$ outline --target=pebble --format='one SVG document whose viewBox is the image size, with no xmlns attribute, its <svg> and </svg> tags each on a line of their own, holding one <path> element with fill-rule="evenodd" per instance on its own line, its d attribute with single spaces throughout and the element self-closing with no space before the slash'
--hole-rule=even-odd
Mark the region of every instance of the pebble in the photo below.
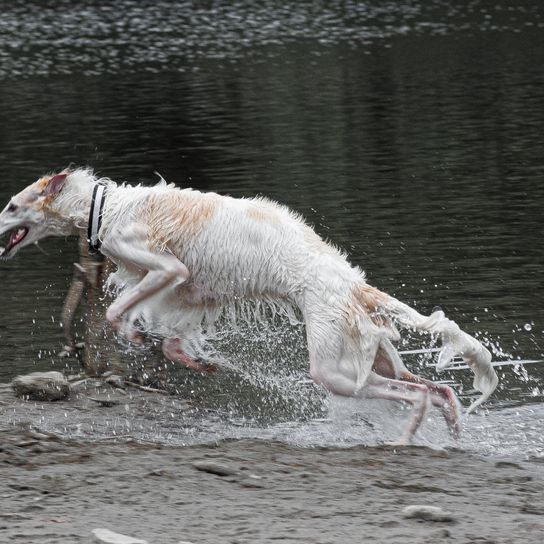
<svg viewBox="0 0 544 544">
<path fill-rule="evenodd" d="M 514 462 L 504 461 L 499 461 L 495 463 L 495 467 L 498 468 L 514 468 L 518 469 L 523 470 L 523 467 L 519 464 Z"/>
<path fill-rule="evenodd" d="M 434 543 L 443 541 L 442 540 L 442 539 L 449 538 L 451 537 L 451 533 L 447 529 L 443 528 L 430 535 L 430 537 L 431 537 L 429 541 Z"/>
<path fill-rule="evenodd" d="M 124 389 L 123 390 L 127 388 L 126 384 L 123 378 L 120 376 L 114 374 L 110 374 L 104 381 L 113 387 L 120 389 Z"/>
<path fill-rule="evenodd" d="M 97 528 L 92 531 L 93 539 L 91 542 L 95 543 L 104 544 L 148 544 L 148 542 L 144 540 L 135 538 L 117 533 L 104 528 Z"/>
<path fill-rule="evenodd" d="M 11 383 L 11 386 L 17 396 L 40 401 L 51 401 L 62 400 L 68 397 L 70 390 L 70 385 L 61 372 L 53 371 L 49 372 L 36 372 L 25 375 L 21 375 L 14 378 Z"/>
<path fill-rule="evenodd" d="M 30 518 L 30 517 L 31 516 L 20 513 L 14 512 L 7 512 L 3 513 L 0 513 L 0 518 L 7 518 L 15 520 L 26 520 Z"/>
<path fill-rule="evenodd" d="M 207 472 L 215 475 L 222 476 L 230 476 L 235 475 L 239 472 L 232 468 L 222 464 L 211 461 L 196 461 L 191 465 L 196 469 L 200 471 Z"/>
<path fill-rule="evenodd" d="M 261 482 L 252 478 L 245 478 L 239 481 L 239 482 L 243 487 L 250 488 L 261 489 L 265 488 L 265 485 Z"/>
<path fill-rule="evenodd" d="M 92 401 L 95 402 L 101 406 L 106 407 L 112 407 L 121 404 L 121 402 L 125 400 L 123 399 L 112 398 L 108 395 L 104 395 L 106 396 L 98 397 L 94 397 L 88 396 L 87 398 Z"/>
<path fill-rule="evenodd" d="M 426 505 L 409 505 L 404 508 L 402 512 L 405 518 L 418 519 L 426 521 L 441 522 L 450 522 L 454 521 L 453 515 L 439 507 Z"/>
</svg>

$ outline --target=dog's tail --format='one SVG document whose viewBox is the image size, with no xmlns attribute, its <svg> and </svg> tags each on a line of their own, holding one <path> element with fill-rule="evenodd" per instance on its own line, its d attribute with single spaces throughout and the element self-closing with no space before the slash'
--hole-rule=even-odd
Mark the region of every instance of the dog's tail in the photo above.
<svg viewBox="0 0 544 544">
<path fill-rule="evenodd" d="M 461 356 L 474 373 L 473 386 L 483 394 L 469 406 L 467 413 L 471 413 L 490 397 L 498 384 L 498 377 L 491 363 L 491 353 L 478 340 L 461 330 L 457 324 L 446 317 L 442 311 L 436 311 L 429 316 L 423 316 L 414 309 L 392 297 L 370 286 L 366 286 L 361 290 L 366 292 L 366 307 L 377 317 L 382 319 L 390 319 L 400 326 L 441 336 L 443 344 L 438 357 L 437 370 L 441 371 L 448 367 L 456 356 Z"/>
</svg>

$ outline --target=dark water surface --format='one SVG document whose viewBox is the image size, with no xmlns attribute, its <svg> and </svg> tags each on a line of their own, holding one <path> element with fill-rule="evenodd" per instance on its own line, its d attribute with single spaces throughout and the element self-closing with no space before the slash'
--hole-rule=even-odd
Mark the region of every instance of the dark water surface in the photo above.
<svg viewBox="0 0 544 544">
<path fill-rule="evenodd" d="M 262 2 L 139 2 L 125 0 L 111 3 L 85 2 L 0 2 L 0 198 L 2 202 L 43 173 L 72 163 L 91 166 L 116 180 L 152 183 L 154 170 L 177 184 L 239 196 L 265 195 L 279 200 L 302 212 L 320 233 L 344 248 L 368 274 L 371 283 L 428 313 L 436 305 L 494 349 L 496 358 L 538 359 L 544 354 L 542 208 L 544 204 L 544 7 L 534 2 L 366 2 L 300 2 L 288 7 Z M 65 365 L 53 356 L 63 342 L 58 318 L 76 255 L 74 240 L 46 240 L 38 248 L 28 248 L 13 261 L 0 265 L 0 380 L 31 369 Z M 503 382 L 495 401 L 542 402 L 542 365 L 503 369 Z"/>
</svg>

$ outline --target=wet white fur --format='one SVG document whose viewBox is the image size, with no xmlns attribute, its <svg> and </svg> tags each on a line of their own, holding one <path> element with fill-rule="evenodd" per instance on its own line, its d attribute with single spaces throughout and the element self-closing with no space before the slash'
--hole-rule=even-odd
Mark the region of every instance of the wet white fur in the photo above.
<svg viewBox="0 0 544 544">
<path fill-rule="evenodd" d="M 101 237 L 105 254 L 118 237 L 140 224 L 142 236 L 146 236 L 144 217 L 150 195 L 171 199 L 181 193 L 196 199 L 215 198 L 219 204 L 216 211 L 200 231 L 188 238 L 182 231 L 170 241 L 169 248 L 155 247 L 152 251 L 171 251 L 190 271 L 190 295 L 185 301 L 176 296 L 175 283 L 131 309 L 128 321 L 141 320 L 150 332 L 189 339 L 197 343 L 202 324 L 211 324 L 223 312 L 237 314 L 244 301 L 251 300 L 256 308 L 268 305 L 293 315 L 289 308 L 294 307 L 300 311 L 306 324 L 311 375 L 335 393 L 357 396 L 369 378 L 378 347 L 389 354 L 398 371 L 404 367 L 391 343 L 397 336 L 397 330 L 389 324 L 377 322 L 361 308 L 350 317 L 346 308 L 353 307 L 352 290 L 366 284 L 364 272 L 349 264 L 343 252 L 320 240 L 300 216 L 283 206 L 265 199 L 238 199 L 176 188 L 163 182 L 153 187 L 118 185 L 109 180 L 100 180 L 108 186 Z M 440 311 L 426 317 L 386 294 L 379 312 L 400 326 L 423 331 L 443 337 L 443 348 L 439 356 L 438 370 L 447 367 L 454 356 L 461 355 L 475 373 L 474 386 L 484 393 L 468 410 L 473 410 L 488 398 L 497 385 L 497 377 L 490 363 L 490 354 L 477 340 L 463 332 Z M 69 175 L 66 185 L 54 203 L 53 209 L 72 218 L 76 225 L 86 226 L 92 188 L 98 180 L 89 170 L 76 170 Z M 143 274 L 117 260 L 118 270 L 110 280 L 120 293 L 138 283 Z M 256 220 L 247 211 L 254 207 L 274 221 Z M 175 231 L 178 218 L 173 214 L 164 226 L 166 232 Z M 357 334 L 347 331 L 350 325 L 357 329 Z"/>
<path fill-rule="evenodd" d="M 368 285 L 362 271 L 348 262 L 346 255 L 320 238 L 296 213 L 268 199 L 236 199 L 211 193 L 177 189 L 163 181 L 154 187 L 119 185 L 108 179 L 98 179 L 88 168 L 45 177 L 15 195 L 0 214 L 0 235 L 25 227 L 26 237 L 2 253 L 2 258 L 10 258 L 22 247 L 50 235 L 66 235 L 87 227 L 93 189 L 98 181 L 108 186 L 100 235 L 103 253 L 118 265 L 109 282 L 118 295 L 106 314 L 113 328 L 136 341 L 134 323 L 139 322 L 148 333 L 164 335 L 163 352 L 168 358 L 200 371 L 203 367 L 182 353 L 197 354 L 203 327 L 209 329 L 221 315 L 233 323 L 238 319 L 254 319 L 278 310 L 293 319 L 301 315 L 306 327 L 311 377 L 334 394 L 355 397 L 376 397 L 412 403 L 413 410 L 402 441 L 408 443 L 424 418 L 429 401 L 441 408 L 450 430 L 459 433 L 459 412 L 454 393 L 446 386 L 431 383 L 408 373 L 392 343 L 399 335 L 397 327 L 415 329 L 440 337 L 444 343 L 437 364 L 441 371 L 459 354 L 474 371 L 474 386 L 483 393 L 468 409 L 469 413 L 487 399 L 498 383 L 489 351 L 439 311 L 426 317 L 390 296 Z"/>
</svg>

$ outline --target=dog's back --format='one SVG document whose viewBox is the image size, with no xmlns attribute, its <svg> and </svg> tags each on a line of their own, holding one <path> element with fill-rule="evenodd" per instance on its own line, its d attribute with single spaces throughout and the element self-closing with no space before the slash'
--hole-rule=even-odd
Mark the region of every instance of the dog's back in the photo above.
<svg viewBox="0 0 544 544">
<path fill-rule="evenodd" d="M 230 299 L 234 296 L 256 298 L 263 296 L 288 298 L 300 304 L 308 287 L 313 291 L 349 293 L 354 283 L 364 280 L 362 272 L 349 264 L 344 254 L 320 238 L 300 216 L 284 206 L 264 198 L 240 199 L 185 189 L 165 188 L 159 192 L 150 192 L 144 196 L 141 206 L 141 221 L 148 228 L 150 249 L 173 252 L 191 270 L 191 283 L 204 287 L 216 299 Z"/>
</svg>

